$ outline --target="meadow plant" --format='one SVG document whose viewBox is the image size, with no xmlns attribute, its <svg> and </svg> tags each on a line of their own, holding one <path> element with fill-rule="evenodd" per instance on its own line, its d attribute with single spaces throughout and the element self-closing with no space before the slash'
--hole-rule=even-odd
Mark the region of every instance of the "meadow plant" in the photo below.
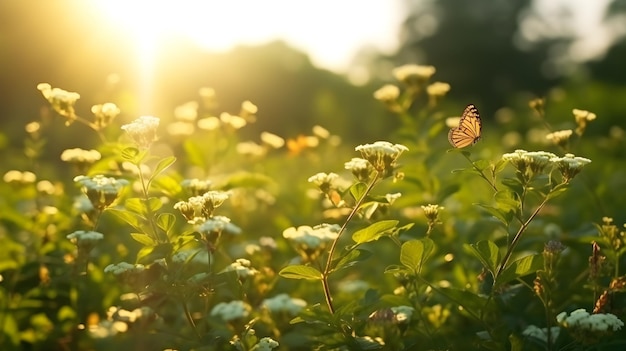
<svg viewBox="0 0 626 351">
<path fill-rule="evenodd" d="M 71 128 L 84 128 L 98 136 L 99 145 L 76 145 L 60 154 L 60 160 L 73 166 L 68 179 L 42 179 L 37 170 L 8 170 L 4 175 L 0 243 L 0 344 L 7 350 L 32 349 L 239 350 L 448 350 L 452 349 L 531 350 L 605 349 L 625 346 L 622 295 L 626 287 L 626 277 L 620 269 L 626 250 L 626 231 L 607 216 L 594 227 L 575 221 L 559 221 L 571 204 L 562 199 L 580 188 L 596 163 L 586 157 L 585 134 L 595 113 L 574 108 L 573 128 L 553 131 L 548 120 L 551 112 L 543 98 L 530 101 L 530 110 L 543 122 L 548 142 L 537 151 L 532 143 L 503 151 L 484 119 L 482 141 L 467 149 L 450 149 L 446 142 L 447 128 L 457 128 L 460 118 L 447 115 L 450 84 L 431 80 L 437 74 L 434 66 L 404 65 L 391 71 L 397 82 L 386 84 L 373 94 L 401 124 L 386 140 L 354 146 L 343 146 L 340 137 L 317 125 L 309 133 L 285 138 L 269 131 L 260 132 L 257 140 L 243 140 L 240 132 L 262 117 L 262 109 L 245 100 L 237 111 L 218 111 L 215 90 L 200 88 L 197 101 L 188 101 L 173 109 L 172 118 L 142 116 L 122 125 L 123 111 L 110 101 L 91 107 L 92 118 L 80 116 L 79 94 L 41 83 L 37 87 L 53 111 Z M 45 136 L 38 121 L 27 124 L 25 155 L 33 165 L 44 164 Z M 568 234 L 567 228 L 586 228 L 583 235 Z"/>
</svg>

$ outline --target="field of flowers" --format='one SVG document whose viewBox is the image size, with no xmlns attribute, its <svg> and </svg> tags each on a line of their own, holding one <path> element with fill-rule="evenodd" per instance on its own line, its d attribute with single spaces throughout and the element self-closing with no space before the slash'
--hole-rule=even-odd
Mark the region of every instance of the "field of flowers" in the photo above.
<svg viewBox="0 0 626 351">
<path fill-rule="evenodd" d="M 539 139 L 525 138 L 510 117 L 494 121 L 461 114 L 466 104 L 451 112 L 443 102 L 450 85 L 431 81 L 435 67 L 406 65 L 392 71 L 397 80 L 372 94 L 398 118 L 400 126 L 394 133 L 360 145 L 349 145 L 328 126 L 315 126 L 310 132 L 290 138 L 263 131 L 256 140 L 243 140 L 240 131 L 254 123 L 263 107 L 244 100 L 239 111 L 217 111 L 214 90 L 201 88 L 197 99 L 176 108 L 169 123 L 148 115 L 127 123 L 119 122 L 120 109 L 112 101 L 91 107 L 90 113 L 79 108 L 80 95 L 42 83 L 37 86 L 55 114 L 54 123 L 84 130 L 100 142 L 98 148 L 88 150 L 77 144 L 52 160 L 41 157 L 48 138 L 41 122 L 27 123 L 23 156 L 16 160 L 0 185 L 0 349 L 4 350 L 489 350 L 617 350 L 626 347 L 624 324 L 626 277 L 623 272 L 626 228 L 613 220 L 606 200 L 621 168 L 593 166 L 614 162 L 606 145 L 614 151 L 624 147 L 623 132 L 588 141 L 585 131 L 596 121 L 595 113 L 541 99 L 530 100 L 522 114 Z M 482 139 L 462 149 L 451 146 L 446 135 L 471 117 L 478 121 L 470 135 Z M 549 107 L 572 112 L 557 117 L 561 130 L 552 129 L 555 115 Z"/>
</svg>

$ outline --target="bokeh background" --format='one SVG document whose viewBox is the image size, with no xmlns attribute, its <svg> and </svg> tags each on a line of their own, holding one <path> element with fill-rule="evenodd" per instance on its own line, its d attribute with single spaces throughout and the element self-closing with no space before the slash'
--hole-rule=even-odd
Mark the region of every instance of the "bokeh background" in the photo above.
<svg viewBox="0 0 626 351">
<path fill-rule="evenodd" d="M 526 103 L 532 98 L 545 96 L 553 129 L 572 128 L 571 108 L 591 110 L 600 117 L 587 129 L 587 138 L 599 137 L 595 152 L 619 161 L 624 155 L 624 149 L 605 144 L 622 137 L 626 107 L 626 2 L 621 0 L 579 1 L 538 0 L 534 1 L 396 0 L 348 1 L 231 1 L 227 2 L 183 1 L 176 2 L 68 0 L 42 2 L 9 0 L 0 2 L 0 80 L 3 87 L 0 96 L 1 152 L 7 157 L 22 151 L 26 122 L 43 119 L 49 140 L 43 156 L 55 160 L 63 149 L 80 146 L 86 149 L 99 142 L 77 125 L 67 128 L 53 119 L 36 85 L 41 82 L 82 94 L 77 106 L 79 114 L 88 115 L 91 105 L 111 101 L 122 108 L 121 124 L 148 113 L 170 122 L 176 106 L 197 98 L 199 87 L 214 87 L 222 110 L 236 114 L 242 101 L 249 100 L 259 106 L 258 122 L 241 132 L 253 137 L 266 130 L 287 138 L 308 133 L 313 125 L 322 125 L 351 145 L 386 139 L 399 124 L 371 95 L 381 84 L 392 81 L 391 68 L 408 63 L 432 65 L 438 69 L 433 79 L 450 83 L 453 88 L 439 110 L 450 116 L 458 115 L 465 105 L 472 102 L 480 109 L 487 135 L 506 152 L 522 146 L 537 123 Z M 522 143 L 499 142 L 511 130 L 521 136 Z M 614 180 L 611 186 L 621 186 L 619 168 L 606 165 Z"/>
</svg>

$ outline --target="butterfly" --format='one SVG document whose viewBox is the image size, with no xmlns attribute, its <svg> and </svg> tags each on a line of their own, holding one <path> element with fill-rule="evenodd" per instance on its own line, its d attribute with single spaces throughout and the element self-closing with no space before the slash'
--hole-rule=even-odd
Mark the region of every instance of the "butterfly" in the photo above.
<svg viewBox="0 0 626 351">
<path fill-rule="evenodd" d="M 458 127 L 451 129 L 448 134 L 448 139 L 451 145 L 456 148 L 463 148 L 470 145 L 473 145 L 481 139 L 481 131 L 482 127 L 479 112 L 473 104 L 469 104 L 465 109 L 460 119 Z"/>
</svg>

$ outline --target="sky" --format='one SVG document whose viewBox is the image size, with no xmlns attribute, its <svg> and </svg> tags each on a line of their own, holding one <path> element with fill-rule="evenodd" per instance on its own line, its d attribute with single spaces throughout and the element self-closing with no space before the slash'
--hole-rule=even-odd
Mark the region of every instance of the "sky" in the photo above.
<svg viewBox="0 0 626 351">
<path fill-rule="evenodd" d="M 166 1 L 90 0 L 95 2 L 114 25 L 127 27 L 144 51 L 143 55 L 147 56 L 157 43 L 160 36 L 175 34 L 186 36 L 202 46 L 212 50 L 227 50 L 238 44 L 262 44 L 275 39 L 282 39 L 291 45 L 308 53 L 315 65 L 338 72 L 346 71 L 355 54 L 364 46 L 374 47 L 382 52 L 391 53 L 397 48 L 400 25 L 404 15 L 403 0 L 326 0 L 304 1 L 282 0 L 242 0 L 212 1 L 190 0 Z"/>
</svg>

